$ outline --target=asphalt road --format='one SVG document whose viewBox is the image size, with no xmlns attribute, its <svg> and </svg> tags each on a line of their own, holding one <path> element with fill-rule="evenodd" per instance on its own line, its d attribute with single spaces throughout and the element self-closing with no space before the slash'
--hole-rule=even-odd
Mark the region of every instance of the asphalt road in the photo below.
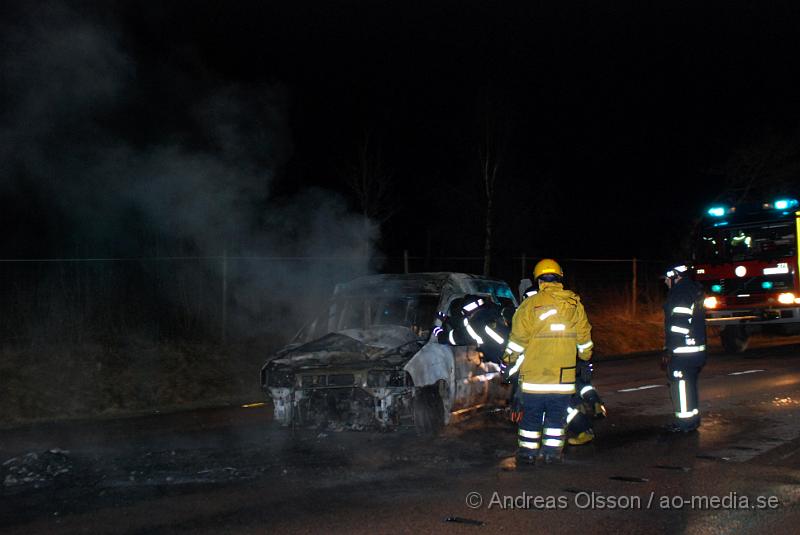
<svg viewBox="0 0 800 535">
<path fill-rule="evenodd" d="M 653 356 L 598 363 L 594 380 L 609 409 L 609 418 L 598 423 L 595 443 L 567 450 L 567 462 L 559 466 L 515 467 L 515 428 L 499 413 L 482 414 L 452 427 L 434 439 L 419 438 L 410 428 L 388 433 L 280 429 L 269 422 L 269 407 L 236 407 L 111 420 L 43 424 L 0 431 L 0 474 L 3 478 L 0 523 L 1 533 L 410 533 L 427 532 L 448 533 L 798 533 L 800 513 L 800 344 L 778 345 L 767 342 L 739 356 L 712 354 L 701 376 L 700 390 L 703 424 L 700 432 L 677 436 L 662 432 L 671 411 L 665 377 Z"/>
</svg>

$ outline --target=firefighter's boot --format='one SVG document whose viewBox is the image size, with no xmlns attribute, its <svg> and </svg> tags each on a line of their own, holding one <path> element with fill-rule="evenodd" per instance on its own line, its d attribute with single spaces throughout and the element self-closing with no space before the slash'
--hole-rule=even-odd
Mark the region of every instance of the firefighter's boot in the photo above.
<svg viewBox="0 0 800 535">
<path fill-rule="evenodd" d="M 568 439 L 568 443 L 571 445 L 581 445 L 586 444 L 590 442 L 594 439 L 594 432 L 590 429 L 580 433 L 576 436 Z"/>
<path fill-rule="evenodd" d="M 534 466 L 537 458 L 535 454 L 523 451 L 518 451 L 516 455 L 517 466 L 525 465 L 530 466 Z"/>
<path fill-rule="evenodd" d="M 564 457 L 563 452 L 551 452 L 543 454 L 543 462 L 546 464 L 564 464 Z"/>
</svg>

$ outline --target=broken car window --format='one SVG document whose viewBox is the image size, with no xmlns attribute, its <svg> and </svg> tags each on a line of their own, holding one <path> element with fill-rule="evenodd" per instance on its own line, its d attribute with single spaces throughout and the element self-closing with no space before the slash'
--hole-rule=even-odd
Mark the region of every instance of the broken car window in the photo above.
<svg viewBox="0 0 800 535">
<path fill-rule="evenodd" d="M 411 295 L 409 296 L 342 296 L 334 300 L 329 309 L 326 313 L 330 313 L 329 321 L 316 321 L 316 328 L 308 332 L 312 339 L 331 332 L 335 332 L 350 329 L 368 329 L 373 326 L 390 325 L 398 325 L 411 328 L 421 336 L 433 327 L 439 295 Z"/>
</svg>

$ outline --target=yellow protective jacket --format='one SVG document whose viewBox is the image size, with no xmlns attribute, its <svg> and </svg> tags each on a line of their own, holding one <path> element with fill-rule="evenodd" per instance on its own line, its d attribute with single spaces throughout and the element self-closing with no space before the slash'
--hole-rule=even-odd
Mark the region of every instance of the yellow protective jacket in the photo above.
<svg viewBox="0 0 800 535">
<path fill-rule="evenodd" d="M 562 283 L 540 282 L 540 291 L 523 301 L 513 317 L 511 333 L 506 351 L 506 362 L 512 366 L 511 372 L 519 371 L 519 381 L 524 393 L 575 393 L 576 355 L 587 362 L 591 357 L 593 344 L 591 340 L 591 328 L 579 296 L 573 292 L 564 289 Z"/>
</svg>

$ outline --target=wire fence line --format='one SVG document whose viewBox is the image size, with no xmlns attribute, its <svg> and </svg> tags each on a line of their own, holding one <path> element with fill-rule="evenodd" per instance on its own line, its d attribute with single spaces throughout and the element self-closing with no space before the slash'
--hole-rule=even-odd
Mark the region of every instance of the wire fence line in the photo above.
<svg viewBox="0 0 800 535">
<path fill-rule="evenodd" d="M 130 262 L 153 261 L 201 260 L 264 260 L 287 261 L 332 260 L 352 260 L 352 257 L 346 256 L 235 256 L 221 255 L 219 256 L 167 256 L 145 257 L 128 257 L 112 258 L 108 257 L 86 258 L 30 258 L 8 259 L 0 259 L 0 263 L 37 263 L 70 262 Z"/>
<path fill-rule="evenodd" d="M 557 258 L 565 273 L 565 285 L 594 301 L 613 304 L 618 310 L 623 305 L 627 314 L 634 316 L 643 311 L 650 312 L 661 306 L 664 292 L 660 276 L 669 261 L 658 259 L 620 258 L 566 258 Z M 405 250 L 402 256 L 387 257 L 386 269 L 395 272 L 438 271 L 459 271 L 471 273 L 483 272 L 484 256 L 447 256 L 433 257 L 410 254 Z M 492 275 L 508 282 L 515 291 L 521 279 L 532 278 L 534 265 L 542 257 L 523 253 L 517 254 L 492 256 Z"/>
<path fill-rule="evenodd" d="M 93 257 L 81 258 L 0 258 L 0 342 L 35 342 L 39 340 L 74 342 L 135 336 L 153 339 L 179 339 L 228 342 L 292 331 L 324 304 L 335 283 L 374 271 L 366 260 L 347 256 L 275 256 L 222 254 L 215 256 Z M 567 258 L 559 260 L 565 271 L 565 283 L 590 302 L 613 301 L 635 315 L 638 308 L 658 305 L 662 261 L 630 259 Z M 483 256 L 415 256 L 406 254 L 380 257 L 372 263 L 386 273 L 433 271 L 482 272 Z M 493 276 L 506 280 L 515 292 L 521 278 L 531 278 L 535 258 L 521 254 L 493 257 Z"/>
</svg>

